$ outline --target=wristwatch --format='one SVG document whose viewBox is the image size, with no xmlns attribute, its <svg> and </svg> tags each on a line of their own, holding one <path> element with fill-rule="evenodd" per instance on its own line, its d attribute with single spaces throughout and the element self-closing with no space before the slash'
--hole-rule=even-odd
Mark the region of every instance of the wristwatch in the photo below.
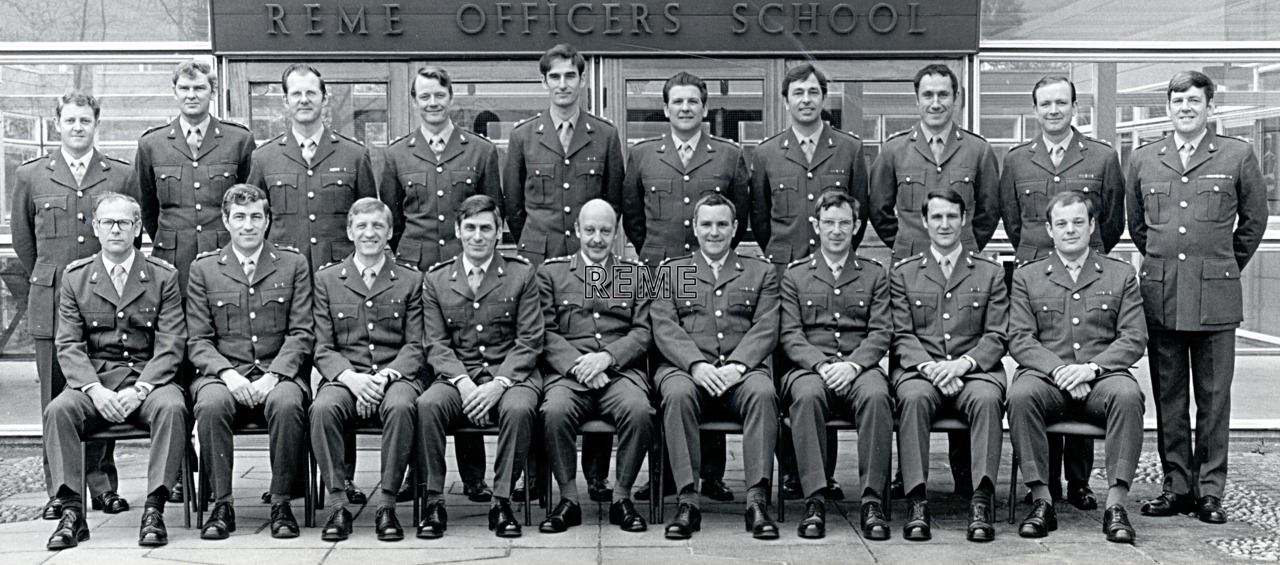
<svg viewBox="0 0 1280 565">
<path fill-rule="evenodd" d="M 146 388 L 140 385 L 135 384 L 133 387 L 137 393 L 137 399 L 144 402 L 148 394 Z"/>
</svg>

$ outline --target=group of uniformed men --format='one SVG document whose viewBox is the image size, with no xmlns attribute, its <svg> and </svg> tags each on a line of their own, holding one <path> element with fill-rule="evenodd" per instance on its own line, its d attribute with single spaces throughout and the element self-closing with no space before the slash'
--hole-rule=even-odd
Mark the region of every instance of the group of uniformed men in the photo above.
<svg viewBox="0 0 1280 565">
<path fill-rule="evenodd" d="M 300 535 L 289 502 L 309 446 L 334 497 L 322 539 L 345 540 L 352 531 L 352 427 L 383 426 L 375 530 L 381 541 L 404 538 L 394 507 L 408 466 L 414 468 L 427 502 L 416 536 L 435 539 L 446 533 L 444 436 L 459 427 L 498 427 L 494 489 L 484 483 L 474 444 L 457 448 L 468 497 L 492 501 L 488 526 L 500 537 L 522 534 L 512 508 L 517 470 L 540 442 L 561 496 L 539 531 L 555 533 L 580 524 L 574 443 L 579 423 L 597 413 L 617 426 L 619 446 L 615 489 L 609 494 L 590 464 L 592 500 L 610 501 L 609 522 L 634 533 L 648 527 L 630 499 L 640 466 L 661 425 L 678 505 L 665 537 L 685 539 L 700 529 L 698 475 L 708 480 L 699 423 L 709 416 L 742 422 L 747 528 L 757 539 L 779 537 L 765 505 L 777 447 L 787 493 L 806 497 L 800 537 L 825 536 L 825 498 L 841 498 L 826 422 L 842 415 L 857 423 L 860 529 L 869 540 L 891 537 L 882 504 L 898 488 L 909 503 L 903 537 L 927 541 L 932 527 L 926 494 L 930 426 L 940 415 L 961 418 L 970 428 L 951 442 L 956 490 L 972 498 L 968 540 L 994 540 L 993 504 L 1005 407 L 1033 507 L 1018 534 L 1038 538 L 1057 528 L 1060 445 L 1051 450 L 1046 425 L 1072 419 L 1106 426 L 1104 532 L 1109 542 L 1135 541 L 1125 505 L 1141 449 L 1143 400 L 1131 368 L 1148 350 L 1158 410 L 1165 492 L 1141 508 L 1155 517 L 1194 512 L 1204 522 L 1221 523 L 1235 329 L 1242 319 L 1240 273 L 1259 244 L 1268 214 L 1259 164 L 1249 144 L 1212 131 L 1214 82 L 1195 70 L 1175 74 L 1166 90 L 1174 134 L 1134 150 L 1126 178 L 1113 148 L 1074 129 L 1075 86 L 1065 78 L 1045 77 L 1031 91 L 1041 135 L 1009 151 L 1000 173 L 988 142 L 952 122 L 961 93 L 955 73 L 942 64 L 923 67 L 913 80 L 921 122 L 889 138 L 868 170 L 861 140 L 822 122 L 828 80 L 813 64 L 795 65 L 781 83 L 792 126 L 759 145 L 748 163 L 739 145 L 703 131 L 708 93 L 703 79 L 679 72 L 662 89 L 671 132 L 631 146 L 625 166 L 615 126 L 580 109 L 585 59 L 567 44 L 546 51 L 539 64 L 550 111 L 516 125 L 501 172 L 493 143 L 451 122 L 452 82 L 441 67 L 423 67 L 412 84 L 422 127 L 391 144 L 377 185 L 366 148 L 323 125 L 326 86 L 316 68 L 293 64 L 281 76 L 291 130 L 256 148 L 248 129 L 209 114 L 218 81 L 206 63 L 179 65 L 172 82 L 182 115 L 142 136 L 133 166 L 92 146 L 100 107 L 88 92 L 70 91 L 56 105 L 62 148 L 20 167 L 13 208 L 13 244 L 32 281 L 29 316 L 41 379 L 51 519 L 60 521 L 47 547 L 70 548 L 89 538 L 81 489 L 87 473 L 93 508 L 122 513 L 111 444 L 90 443 L 82 461 L 81 435 L 124 421 L 150 429 L 152 442 L 140 545 L 165 545 L 164 505 L 175 496 L 193 417 L 214 506 L 201 537 L 221 540 L 237 529 L 232 499 L 233 430 L 253 422 L 268 428 L 272 471 L 270 532 L 276 538 Z M 1096 509 L 1088 483 L 1093 444 L 1066 445 L 1069 503 Z M 981 254 L 1002 218 L 1020 266 L 1009 279 L 1001 265 Z M 855 253 L 868 223 L 894 252 L 892 269 Z M 1127 206 L 1129 234 L 1144 257 L 1140 269 L 1107 254 L 1122 236 Z M 1189 378 L 1199 407 L 1194 449 L 1188 429 Z M 736 253 L 750 226 L 765 258 Z M 889 486 L 895 414 L 901 477 Z M 520 255 L 496 253 L 504 227 L 512 232 Z M 622 233 L 635 246 L 640 262 L 618 257 Z M 143 230 L 153 239 L 152 257 L 136 251 Z M 1002 366 L 1007 351 L 1019 366 L 1011 381 Z M 732 498 L 723 483 L 707 495 Z"/>
</svg>

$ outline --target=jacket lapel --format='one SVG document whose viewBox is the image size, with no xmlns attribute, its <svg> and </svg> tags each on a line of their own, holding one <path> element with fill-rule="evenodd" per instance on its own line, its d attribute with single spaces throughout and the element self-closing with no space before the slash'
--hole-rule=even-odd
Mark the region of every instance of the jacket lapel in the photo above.
<svg viewBox="0 0 1280 565">
<path fill-rule="evenodd" d="M 102 153 L 95 148 L 86 167 L 85 174 L 79 186 L 79 190 L 87 190 L 92 187 L 107 180 L 106 171 L 110 169 L 110 163 L 103 157 Z"/>
<path fill-rule="evenodd" d="M 343 278 L 344 286 L 361 297 L 366 297 L 370 291 L 368 287 L 364 284 L 362 274 L 354 261 L 354 254 L 347 258 L 339 268 L 339 278 Z"/>
<path fill-rule="evenodd" d="M 178 117 L 171 122 L 168 136 L 172 147 L 182 155 L 195 160 L 196 156 L 192 154 L 186 140 L 181 124 L 182 117 Z M 210 128 L 211 130 L 214 119 L 210 118 Z M 206 138 L 210 137 L 208 132 L 203 132 Z"/>
<path fill-rule="evenodd" d="M 120 304 L 121 297 L 116 291 L 108 273 L 101 253 L 99 253 L 92 265 L 89 281 L 93 286 L 93 293 L 113 305 Z M 146 260 L 139 256 L 135 258 L 135 264 L 140 260 Z M 126 287 L 129 285 L 126 280 Z"/>
<path fill-rule="evenodd" d="M 446 146 L 438 162 L 445 163 L 463 154 L 466 146 L 469 142 L 468 138 L 460 128 L 455 127 L 453 131 L 450 139 L 446 140 Z"/>
<path fill-rule="evenodd" d="M 1058 171 L 1065 171 L 1084 160 L 1083 152 L 1088 147 L 1084 144 L 1080 134 L 1073 129 L 1071 137 L 1066 142 L 1065 149 L 1062 161 L 1058 167 Z"/>
<path fill-rule="evenodd" d="M 462 255 L 458 255 L 454 259 L 452 264 L 449 268 L 450 272 L 451 287 L 455 292 L 464 297 L 469 301 L 475 301 L 476 298 L 469 285 L 465 271 L 465 267 L 462 259 Z"/>
<path fill-rule="evenodd" d="M 505 276 L 505 260 L 503 256 L 495 250 L 492 262 L 484 274 L 482 280 L 475 297 L 477 301 L 481 300 L 488 294 L 502 285 L 501 279 Z"/>
<path fill-rule="evenodd" d="M 594 130 L 586 116 L 585 110 L 580 110 L 576 121 L 573 126 L 573 133 L 568 150 L 565 154 L 566 157 L 570 157 L 578 151 L 589 144 Z"/>
<path fill-rule="evenodd" d="M 53 182 L 64 186 L 72 190 L 79 190 L 79 186 L 76 182 L 70 170 L 69 164 L 65 162 L 61 150 L 55 150 L 49 154 L 46 164 L 46 168 L 51 171 L 50 178 Z M 86 178 L 88 178 L 88 172 L 86 172 Z"/>
<path fill-rule="evenodd" d="M 128 274 L 123 289 L 123 295 L 117 305 L 117 309 L 122 309 L 143 295 L 146 289 L 146 283 L 153 274 L 149 272 L 146 260 L 139 251 L 135 251 L 134 261 Z"/>
<path fill-rule="evenodd" d="M 1163 144 L 1159 150 L 1160 160 L 1163 164 L 1181 175 L 1184 171 L 1178 151 L 1175 136 L 1172 133 L 1159 143 Z"/>
<path fill-rule="evenodd" d="M 678 147 L 670 133 L 665 133 L 657 151 L 660 155 L 660 161 L 666 164 L 682 174 L 685 172 L 685 167 L 679 158 Z"/>
<path fill-rule="evenodd" d="M 560 142 L 558 132 L 556 131 L 554 123 L 548 111 L 538 118 L 535 133 L 539 134 L 539 140 L 541 144 L 552 151 L 557 155 L 565 155 L 563 147 Z"/>
<path fill-rule="evenodd" d="M 717 280 L 712 268 L 706 260 L 704 254 L 699 250 L 695 250 L 693 254 L 694 263 L 697 268 L 697 278 L 709 286 L 714 289 L 717 285 Z"/>
<path fill-rule="evenodd" d="M 196 159 L 197 161 L 203 158 L 218 147 L 222 138 L 221 123 L 216 117 L 211 117 L 208 128 L 212 131 L 203 132 L 203 136 Z M 186 146 L 186 141 L 184 137 L 181 141 L 182 145 Z"/>
<path fill-rule="evenodd" d="M 927 252 L 921 260 L 919 267 L 923 272 L 925 277 L 935 283 L 941 288 L 947 288 L 947 280 L 941 270 L 941 266 L 934 258 L 931 252 Z"/>
<path fill-rule="evenodd" d="M 792 128 L 788 128 L 784 134 L 783 143 L 784 155 L 786 159 L 807 170 L 811 164 L 805 157 L 798 138 Z"/>
<path fill-rule="evenodd" d="M 224 275 L 246 286 L 250 285 L 237 256 L 234 252 L 232 244 L 229 244 L 221 250 L 219 258 L 219 264 Z M 262 263 L 262 257 L 266 255 L 264 249 L 264 253 L 260 255 L 259 262 Z"/>
<path fill-rule="evenodd" d="M 400 276 L 402 276 L 400 272 L 401 267 L 395 263 L 392 257 L 388 255 L 385 259 L 382 267 L 375 279 L 372 289 L 369 290 L 367 296 L 371 298 L 394 287 Z M 364 286 L 363 279 L 361 276 L 360 285 Z"/>
<path fill-rule="evenodd" d="M 962 258 L 957 261 L 957 265 L 953 267 L 952 276 L 944 287 L 945 291 L 949 292 L 960 286 L 970 275 L 974 266 L 972 258 L 962 253 Z M 939 266 L 939 273 L 941 272 Z"/>
<path fill-rule="evenodd" d="M 731 249 L 725 257 L 721 267 L 719 279 L 714 285 L 716 288 L 723 287 L 732 281 L 739 277 L 744 268 L 740 259 L 736 252 Z M 711 277 L 714 279 L 714 272 Z M 710 272 L 710 265 L 708 269 Z"/>
<path fill-rule="evenodd" d="M 256 285 L 267 278 L 277 270 L 276 264 L 279 259 L 273 243 L 268 242 L 264 242 L 264 247 L 258 258 L 253 280 L 249 286 Z"/>
<path fill-rule="evenodd" d="M 288 158 L 296 163 L 300 166 L 305 168 L 309 167 L 306 162 L 301 153 L 301 147 L 291 130 L 280 137 L 278 143 L 281 148 L 282 153 Z"/>
<path fill-rule="evenodd" d="M 320 170 L 320 164 L 327 158 L 335 153 L 336 147 L 340 142 L 339 137 L 331 130 L 326 128 L 321 132 L 321 136 L 311 163 L 310 168 L 316 170 Z"/>
<path fill-rule="evenodd" d="M 1188 160 L 1188 165 L 1186 169 L 1188 173 L 1209 160 L 1214 152 L 1216 152 L 1218 143 L 1216 133 L 1210 128 Z"/>
<path fill-rule="evenodd" d="M 690 173 L 713 160 L 712 154 L 715 152 L 714 146 L 709 142 L 709 135 L 704 131 L 699 139 L 699 143 L 694 148 L 687 167 L 685 167 L 685 172 Z"/>
<path fill-rule="evenodd" d="M 814 149 L 814 154 L 812 160 L 806 164 L 807 170 L 815 170 L 819 167 L 829 158 L 833 155 L 835 144 L 831 134 L 830 127 L 824 124 L 821 133 Z M 800 156 L 803 160 L 803 152 L 801 149 Z"/>
<path fill-rule="evenodd" d="M 940 165 L 944 164 L 957 153 L 962 142 L 963 136 L 958 125 L 953 123 L 951 126 L 951 134 L 946 140 L 943 153 L 937 164 Z"/>
</svg>

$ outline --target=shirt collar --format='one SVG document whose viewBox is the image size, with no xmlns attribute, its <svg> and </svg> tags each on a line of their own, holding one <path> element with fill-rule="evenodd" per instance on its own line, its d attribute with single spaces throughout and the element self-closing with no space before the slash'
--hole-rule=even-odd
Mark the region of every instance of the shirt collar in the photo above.
<svg viewBox="0 0 1280 565">
<path fill-rule="evenodd" d="M 1075 261 L 1076 265 L 1082 269 L 1083 269 L 1083 266 L 1088 259 L 1090 254 L 1090 250 L 1086 250 L 1086 251 L 1079 259 Z M 1065 267 L 1071 263 L 1064 257 L 1055 248 L 1055 253 L 1057 254 L 1059 259 Z"/>
<path fill-rule="evenodd" d="M 386 258 L 385 255 L 379 255 L 378 262 L 373 265 L 365 265 L 360 259 L 358 254 L 353 255 L 353 261 L 359 273 L 363 276 L 365 270 L 371 268 L 373 271 L 375 278 L 381 271 L 386 262 Z"/>
<path fill-rule="evenodd" d="M 1062 147 L 1064 150 L 1064 154 L 1066 149 L 1073 137 L 1073 134 L 1068 134 L 1061 142 L 1056 144 L 1050 141 L 1047 137 L 1042 135 L 1042 139 L 1045 145 L 1048 154 L 1052 156 L 1054 147 Z"/>
<path fill-rule="evenodd" d="M 700 250 L 699 252 L 701 253 L 703 258 L 708 264 L 714 268 L 722 268 L 727 259 L 728 255 L 727 253 L 717 261 L 712 261 L 705 253 Z"/>
<path fill-rule="evenodd" d="M 593 267 L 603 267 L 605 262 L 595 262 L 590 259 L 585 252 L 585 250 L 581 250 L 580 253 L 584 266 Z"/>
<path fill-rule="evenodd" d="M 963 250 L 963 246 L 957 246 L 956 249 L 946 255 L 942 255 L 938 249 L 931 245 L 930 250 L 933 257 L 941 266 L 944 259 L 949 259 L 953 267 L 957 265 L 959 257 Z"/>
<path fill-rule="evenodd" d="M 567 122 L 571 123 L 575 128 L 581 114 L 581 107 L 575 105 L 573 113 L 569 118 L 563 120 L 557 117 L 554 111 L 549 113 L 551 117 L 555 131 L 558 133 L 562 123 Z"/>
<path fill-rule="evenodd" d="M 819 128 L 810 136 L 803 136 L 793 125 L 792 129 L 793 133 L 801 145 L 807 140 L 812 142 L 815 149 L 817 147 L 817 143 L 821 136 L 825 128 L 825 124 L 820 124 Z"/>
<path fill-rule="evenodd" d="M 189 137 L 192 128 L 198 128 L 202 137 L 208 135 L 210 123 L 211 123 L 211 115 L 207 115 L 205 119 L 201 123 L 194 125 L 189 124 L 185 119 L 178 119 L 183 133 L 184 138 Z"/>
<path fill-rule="evenodd" d="M 833 261 L 827 254 L 825 250 L 820 251 L 820 252 L 824 260 L 833 273 L 837 267 L 843 268 L 848 262 L 849 253 L 847 252 L 841 257 Z"/>
<path fill-rule="evenodd" d="M 426 129 L 425 125 L 420 128 L 425 140 L 429 143 L 432 137 L 438 136 L 447 145 L 455 129 L 452 120 L 448 120 L 444 129 L 438 134 L 433 134 Z"/>
<path fill-rule="evenodd" d="M 136 250 L 131 249 L 128 257 L 122 262 L 117 264 L 123 267 L 126 273 L 130 272 L 133 264 L 137 255 Z M 102 260 L 109 276 L 116 264 L 108 259 L 105 253 L 102 253 Z"/>
<path fill-rule="evenodd" d="M 60 148 L 63 159 L 71 170 L 75 170 L 74 164 L 78 162 L 83 164 L 87 173 L 88 167 L 93 155 L 93 149 L 92 149 L 79 159 L 74 159 L 69 155 L 64 147 Z"/>
<path fill-rule="evenodd" d="M 292 129 L 292 134 L 296 142 L 301 146 L 305 140 L 309 139 L 318 146 L 319 146 L 325 128 L 321 127 L 312 135 L 304 138 L 299 131 L 295 128 Z"/>
<path fill-rule="evenodd" d="M 262 251 L 265 247 L 265 243 L 260 246 L 252 255 L 246 256 L 241 253 L 240 250 L 233 245 L 232 248 L 233 252 L 242 266 L 245 264 L 246 260 L 252 260 L 256 266 L 259 264 L 259 259 L 261 255 Z"/>
<path fill-rule="evenodd" d="M 674 128 L 671 133 L 673 142 L 677 145 L 677 149 L 683 144 L 688 144 L 692 150 L 696 150 L 701 138 L 702 132 L 700 128 L 687 142 L 683 141 L 678 137 L 677 138 Z"/>
<path fill-rule="evenodd" d="M 1206 126 L 1198 136 L 1193 139 L 1187 140 L 1179 133 L 1175 131 L 1175 137 L 1176 149 L 1180 150 L 1183 145 L 1189 143 L 1193 150 L 1199 148 L 1202 141 L 1207 134 L 1208 130 Z"/>
<path fill-rule="evenodd" d="M 474 265 L 464 253 L 462 257 L 464 270 L 464 274 L 469 275 L 474 268 L 478 267 L 484 270 L 486 274 L 489 272 L 489 268 L 493 261 L 494 255 L 491 255 L 489 259 L 481 265 Z"/>
<path fill-rule="evenodd" d="M 941 133 L 937 134 L 943 141 L 944 145 L 949 143 L 952 132 L 955 123 L 949 121 Z M 921 127 L 921 132 L 925 137 L 926 144 L 930 143 L 935 134 L 934 134 L 927 128 L 926 128 L 921 121 L 920 129 Z"/>
</svg>

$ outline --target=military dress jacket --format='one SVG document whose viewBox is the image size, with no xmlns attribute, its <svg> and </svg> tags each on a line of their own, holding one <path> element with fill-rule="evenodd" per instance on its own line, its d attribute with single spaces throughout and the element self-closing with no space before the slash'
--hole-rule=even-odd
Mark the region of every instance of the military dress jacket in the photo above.
<svg viewBox="0 0 1280 565">
<path fill-rule="evenodd" d="M 892 341 L 893 329 L 891 324 L 888 273 L 882 265 L 873 259 L 852 254 L 847 257 L 839 278 L 835 278 L 823 255 L 819 253 L 789 265 L 782 278 L 782 321 L 780 344 L 793 368 L 814 371 L 820 364 L 828 362 L 852 362 L 864 369 L 875 368 L 888 351 Z M 800 374 L 790 370 L 784 377 L 784 388 Z"/>
</svg>

